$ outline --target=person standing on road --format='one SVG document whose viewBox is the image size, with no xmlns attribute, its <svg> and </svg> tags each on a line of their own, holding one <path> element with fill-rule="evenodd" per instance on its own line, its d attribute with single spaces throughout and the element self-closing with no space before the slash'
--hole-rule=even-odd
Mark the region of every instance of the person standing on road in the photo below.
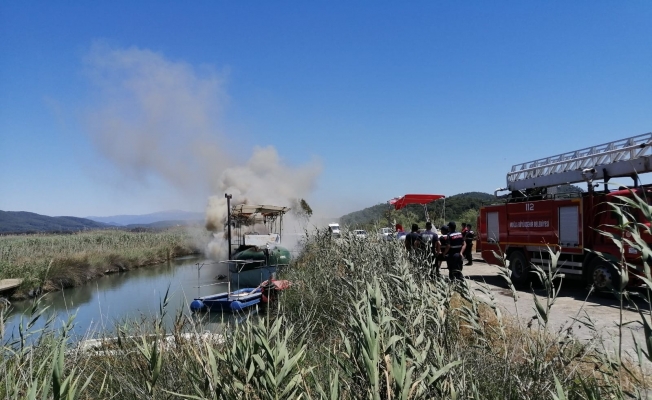
<svg viewBox="0 0 652 400">
<path fill-rule="evenodd" d="M 464 236 L 465 243 L 466 247 L 465 250 L 464 255 L 467 261 L 466 266 L 469 266 L 473 264 L 472 250 L 473 246 L 473 242 L 475 238 L 475 233 L 472 229 L 471 224 L 467 224 L 466 227 L 467 230 Z"/>
<path fill-rule="evenodd" d="M 428 221 L 425 226 L 426 230 L 420 234 L 421 241 L 428 266 L 432 269 L 435 265 L 436 261 L 436 256 L 440 250 L 440 244 L 437 233 L 432 230 L 432 223 Z"/>
<path fill-rule="evenodd" d="M 463 262 L 462 255 L 467 247 L 461 232 L 456 232 L 456 226 L 455 222 L 449 222 L 448 225 L 449 231 L 447 238 L 448 243 L 444 252 L 444 257 L 446 257 L 447 262 L 447 266 L 449 270 L 449 278 L 452 280 L 463 280 L 462 270 L 463 266 Z"/>
<path fill-rule="evenodd" d="M 448 231 L 449 233 L 448 227 L 445 225 L 440 228 L 439 245 L 439 250 L 436 259 L 435 271 L 436 277 L 440 277 L 440 268 L 442 264 L 445 259 L 443 252 L 444 249 L 446 249 L 448 242 Z"/>
<path fill-rule="evenodd" d="M 396 239 L 401 240 L 405 238 L 406 234 L 402 226 L 402 225 L 397 223 L 395 226 L 396 232 Z"/>
<path fill-rule="evenodd" d="M 419 228 L 417 224 L 412 224 L 411 231 L 405 238 L 405 246 L 408 252 L 414 253 L 421 248 L 421 238 L 418 232 Z"/>
</svg>

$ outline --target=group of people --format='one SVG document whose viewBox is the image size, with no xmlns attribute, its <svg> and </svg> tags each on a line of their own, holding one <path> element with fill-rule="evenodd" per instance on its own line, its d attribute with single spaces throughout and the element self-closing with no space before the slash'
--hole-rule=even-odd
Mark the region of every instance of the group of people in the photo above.
<svg viewBox="0 0 652 400">
<path fill-rule="evenodd" d="M 419 233 L 419 228 L 418 224 L 413 224 L 410 233 L 404 234 L 405 238 L 405 247 L 413 256 L 420 257 L 425 257 L 429 264 L 434 266 L 436 276 L 440 276 L 440 268 L 444 260 L 449 271 L 449 278 L 452 280 L 462 280 L 463 259 L 466 258 L 467 262 L 465 265 L 472 265 L 473 261 L 472 254 L 473 241 L 475 238 L 475 233 L 472 229 L 471 224 L 463 223 L 461 232 L 456 231 L 456 222 L 450 222 L 440 228 L 440 235 L 434 230 L 431 222 L 426 222 L 425 231 Z M 396 227 L 398 233 L 397 237 L 401 237 L 402 228 L 398 223 Z"/>
</svg>

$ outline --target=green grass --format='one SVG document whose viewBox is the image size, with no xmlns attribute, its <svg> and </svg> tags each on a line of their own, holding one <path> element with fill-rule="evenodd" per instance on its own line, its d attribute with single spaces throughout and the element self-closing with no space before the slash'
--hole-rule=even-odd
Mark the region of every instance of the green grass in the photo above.
<svg viewBox="0 0 652 400">
<path fill-rule="evenodd" d="M 323 232 L 305 239 L 302 252 L 282 276 L 293 283 L 276 304 L 262 312 L 260 317 L 220 327 L 225 340 L 183 339 L 182 332 L 203 332 L 196 319 L 178 314 L 173 328 L 166 330 L 161 322 L 165 309 L 165 299 L 158 318 L 121 324 L 118 329 L 121 340 L 108 343 L 101 351 L 82 351 L 69 336 L 70 325 L 58 330 L 49 322 L 37 341 L 4 339 L 0 369 L 0 398 L 31 398 L 202 399 L 605 399 L 646 398 L 650 383 L 643 364 L 609 352 L 598 338 L 583 343 L 563 332 L 551 331 L 546 322 L 553 309 L 557 289 L 550 287 L 548 301 L 537 310 L 538 318 L 531 326 L 520 320 L 503 318 L 488 296 L 479 297 L 470 285 L 430 279 L 428 267 L 423 260 L 408 260 L 400 244 L 350 238 L 335 240 Z M 163 339 L 168 334 L 177 338 L 171 347 Z M 24 336 L 30 335 L 29 320 L 24 321 Z M 590 320 L 583 323 L 590 330 Z"/>
<path fill-rule="evenodd" d="M 45 290 L 55 290 L 64 287 L 76 286 L 108 273 L 122 271 L 157 263 L 176 257 L 196 253 L 202 249 L 208 239 L 208 233 L 198 231 L 191 231 L 184 228 L 174 228 L 163 231 L 153 232 L 135 232 L 106 230 L 82 232 L 68 235 L 56 234 L 14 235 L 0 236 L 0 279 L 11 278 L 24 278 L 23 288 L 28 290 L 35 287 L 41 287 Z M 24 294 L 24 290 L 17 295 Z"/>
</svg>

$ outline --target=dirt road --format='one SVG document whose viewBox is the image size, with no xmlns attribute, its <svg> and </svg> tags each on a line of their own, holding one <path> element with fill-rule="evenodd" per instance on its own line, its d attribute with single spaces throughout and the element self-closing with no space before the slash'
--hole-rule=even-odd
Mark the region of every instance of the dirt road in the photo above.
<svg viewBox="0 0 652 400">
<path fill-rule="evenodd" d="M 613 351 L 618 349 L 618 324 L 620 316 L 618 300 L 612 294 L 592 294 L 587 298 L 588 291 L 582 282 L 564 279 L 561 285 L 561 290 L 552 310 L 550 318 L 550 325 L 554 330 L 565 329 L 571 326 L 573 335 L 581 339 L 589 339 L 595 334 L 583 324 L 572 319 L 584 317 L 584 311 L 591 317 L 598 333 L 604 340 L 607 347 Z M 504 315 L 518 316 L 527 323 L 535 315 L 532 289 L 517 289 L 518 300 L 515 304 L 512 294 L 504 280 L 498 273 L 497 267 L 486 264 L 480 257 L 480 253 L 475 253 L 473 266 L 464 266 L 463 274 L 472 281 L 476 288 L 483 282 L 487 284 L 495 301 L 500 307 Z M 623 322 L 633 322 L 623 327 L 623 350 L 635 357 L 634 336 L 641 345 L 645 346 L 643 325 L 639 322 L 641 318 L 634 308 L 627 307 L 623 312 Z M 546 296 L 545 290 L 541 288 L 535 288 L 535 292 L 539 297 L 539 302 L 545 302 Z M 648 306 L 642 301 L 637 301 L 638 307 L 647 310 Z M 649 319 L 649 311 L 643 314 Z M 447 274 L 447 270 L 443 270 L 443 274 Z"/>
</svg>

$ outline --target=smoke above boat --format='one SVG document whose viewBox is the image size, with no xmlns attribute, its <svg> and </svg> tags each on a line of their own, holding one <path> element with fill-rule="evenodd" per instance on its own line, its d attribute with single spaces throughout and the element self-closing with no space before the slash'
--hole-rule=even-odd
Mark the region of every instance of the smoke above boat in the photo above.
<svg viewBox="0 0 652 400">
<path fill-rule="evenodd" d="M 195 67 L 183 61 L 171 61 L 158 52 L 136 48 L 114 48 L 102 43 L 96 43 L 84 59 L 85 72 L 93 84 L 95 97 L 86 112 L 85 125 L 91 141 L 102 157 L 115 167 L 123 180 L 143 191 L 154 183 L 161 181 L 176 189 L 174 197 L 183 199 L 189 204 L 197 204 L 197 198 L 208 198 L 206 210 L 206 227 L 220 237 L 226 218 L 226 202 L 224 192 L 233 195 L 232 204 L 272 204 L 290 207 L 298 199 L 309 198 L 321 171 L 321 164 L 316 159 L 304 165 L 292 166 L 284 162 L 274 146 L 250 146 L 249 157 L 242 143 L 235 143 L 240 132 L 225 132 L 225 106 L 230 99 L 225 88 L 229 73 L 207 66 Z M 290 229 L 301 220 L 288 215 L 286 227 Z M 226 247 L 222 244 L 212 244 L 215 249 Z M 219 257 L 221 250 L 214 250 L 214 256 Z"/>
</svg>

